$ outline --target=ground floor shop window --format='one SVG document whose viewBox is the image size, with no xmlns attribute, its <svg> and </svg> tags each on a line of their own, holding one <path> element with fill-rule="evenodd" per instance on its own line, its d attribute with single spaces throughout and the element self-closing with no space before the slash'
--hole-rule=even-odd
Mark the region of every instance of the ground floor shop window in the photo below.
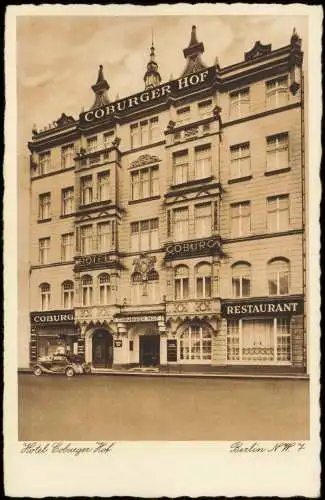
<svg viewBox="0 0 325 500">
<path fill-rule="evenodd" d="M 204 326 L 195 325 L 191 325 L 180 335 L 180 360 L 183 361 L 199 360 L 204 361 L 211 360 L 212 346 L 212 337 L 210 332 L 208 328 Z"/>
<path fill-rule="evenodd" d="M 291 339 L 289 318 L 272 318 L 248 319 L 243 318 L 239 320 L 228 320 L 227 331 L 227 361 L 237 361 L 257 363 L 263 363 L 290 362 L 291 358 Z"/>
</svg>

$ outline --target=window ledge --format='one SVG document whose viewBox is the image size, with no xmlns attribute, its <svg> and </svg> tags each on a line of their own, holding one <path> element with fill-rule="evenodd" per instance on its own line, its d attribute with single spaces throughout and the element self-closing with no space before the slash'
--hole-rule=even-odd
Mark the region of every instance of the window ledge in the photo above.
<svg viewBox="0 0 325 500">
<path fill-rule="evenodd" d="M 235 183 L 247 181 L 252 179 L 253 176 L 251 175 L 247 175 L 249 176 L 245 176 L 231 179 L 228 180 L 228 184 L 233 184 Z"/>
<path fill-rule="evenodd" d="M 138 199 L 136 200 L 132 200 L 128 202 L 128 205 L 137 204 L 137 203 L 146 202 L 158 199 L 162 198 L 161 197 L 160 195 L 155 195 L 150 197 Z"/>
<path fill-rule="evenodd" d="M 202 183 L 209 182 L 214 179 L 214 176 L 209 176 L 205 177 L 201 177 L 203 178 L 189 180 L 185 182 L 181 183 L 173 183 L 170 187 L 172 190 L 184 187 L 191 185 L 196 185 Z"/>
<path fill-rule="evenodd" d="M 72 217 L 76 214 L 74 213 L 70 213 L 68 214 L 64 214 L 60 215 L 60 219 L 64 219 L 67 218 Z"/>
<path fill-rule="evenodd" d="M 44 223 L 48 222 L 52 220 L 51 218 L 48 218 L 44 219 L 39 219 L 38 218 L 37 223 Z"/>
<path fill-rule="evenodd" d="M 283 168 L 274 170 L 266 171 L 264 173 L 265 176 L 269 176 L 278 174 L 283 173 L 289 172 L 291 169 L 291 167 L 287 167 Z"/>
<path fill-rule="evenodd" d="M 96 201 L 91 203 L 85 204 L 81 204 L 79 205 L 79 209 L 81 209 L 81 210 L 90 208 L 103 205 L 108 205 L 112 203 L 112 200 L 104 200 L 100 201 Z"/>
</svg>

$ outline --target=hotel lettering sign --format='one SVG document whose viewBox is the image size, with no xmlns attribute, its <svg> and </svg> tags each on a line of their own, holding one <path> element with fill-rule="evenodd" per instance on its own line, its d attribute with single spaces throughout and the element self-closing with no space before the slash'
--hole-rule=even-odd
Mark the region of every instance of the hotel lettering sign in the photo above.
<svg viewBox="0 0 325 500">
<path fill-rule="evenodd" d="M 96 269 L 108 267 L 113 267 L 116 262 L 116 255 L 111 253 L 102 253 L 100 254 L 96 254 L 85 256 L 75 258 L 75 262 L 74 271 L 80 271 L 88 269 Z"/>
<path fill-rule="evenodd" d="M 166 245 L 165 249 L 166 251 L 165 260 L 172 260 L 192 257 L 204 255 L 211 255 L 220 252 L 220 239 L 217 237 L 210 237 L 212 238 L 199 239 L 195 240 L 176 243 Z"/>
<path fill-rule="evenodd" d="M 240 303 L 231 301 L 223 301 L 221 308 L 221 312 L 223 316 L 239 317 L 254 316 L 258 317 L 263 316 L 283 316 L 303 314 L 303 298 L 297 298 L 293 299 L 287 298 L 285 299 L 266 299 L 262 301 L 249 301 Z"/>
<path fill-rule="evenodd" d="M 80 124 L 83 125 L 94 123 L 104 119 L 110 116 L 120 115 L 126 112 L 135 110 L 150 103 L 163 101 L 170 96 L 177 96 L 181 91 L 195 90 L 208 84 L 212 79 L 215 74 L 215 67 L 211 67 L 203 71 L 191 74 L 170 82 L 151 89 L 114 102 L 93 110 L 88 111 L 80 114 Z"/>
<path fill-rule="evenodd" d="M 115 318 L 116 323 L 117 322 L 126 323 L 134 323 L 151 322 L 164 321 L 164 317 L 163 316 L 149 315 L 136 315 L 132 316 L 125 316 L 117 318 Z"/>
<path fill-rule="evenodd" d="M 63 310 L 65 311 L 32 312 L 30 313 L 31 317 L 31 323 L 34 325 L 50 325 L 57 324 L 61 325 L 66 324 L 73 324 L 75 319 L 74 310 Z"/>
</svg>

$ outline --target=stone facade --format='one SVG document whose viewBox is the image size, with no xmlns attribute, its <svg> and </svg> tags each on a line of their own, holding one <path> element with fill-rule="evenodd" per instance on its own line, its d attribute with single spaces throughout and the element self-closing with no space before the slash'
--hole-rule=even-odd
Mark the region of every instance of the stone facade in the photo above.
<svg viewBox="0 0 325 500">
<path fill-rule="evenodd" d="M 202 66 L 203 44 L 197 42 L 195 29 L 184 55 L 192 60 L 183 76 L 165 85 L 147 83 L 146 91 L 114 103 L 107 101 L 108 86 L 101 66 L 94 86 L 95 102 L 91 110 L 81 114 L 78 120 L 62 115 L 52 128 L 34 132 L 31 142 L 30 216 L 31 265 L 30 276 L 30 312 L 74 310 L 73 328 L 46 318 L 42 326 L 31 323 L 30 360 L 32 364 L 39 354 L 39 344 L 53 346 L 56 339 L 97 367 L 125 369 L 138 366 L 159 367 L 163 370 L 215 370 L 235 367 L 282 370 L 306 370 L 306 345 L 303 313 L 296 312 L 303 301 L 304 279 L 303 264 L 304 242 L 303 208 L 304 190 L 302 71 L 301 41 L 294 33 L 288 46 L 275 50 L 251 50 L 239 64 L 222 68 Z M 235 317 L 223 314 L 222 304 L 232 300 L 239 303 L 262 303 L 275 313 L 271 316 Z M 296 310 L 284 315 L 290 301 L 294 301 Z"/>
</svg>

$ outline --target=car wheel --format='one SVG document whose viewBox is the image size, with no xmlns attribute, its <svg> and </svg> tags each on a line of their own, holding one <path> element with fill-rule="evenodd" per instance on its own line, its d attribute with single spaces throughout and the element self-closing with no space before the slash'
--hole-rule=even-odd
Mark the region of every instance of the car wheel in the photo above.
<svg viewBox="0 0 325 500">
<path fill-rule="evenodd" d="M 40 367 L 36 367 L 34 370 L 34 372 L 33 372 L 35 376 L 40 376 L 42 373 L 42 371 Z"/>
<path fill-rule="evenodd" d="M 68 367 L 65 372 L 65 373 L 67 377 L 71 377 L 74 376 L 74 371 L 72 367 Z"/>
</svg>

